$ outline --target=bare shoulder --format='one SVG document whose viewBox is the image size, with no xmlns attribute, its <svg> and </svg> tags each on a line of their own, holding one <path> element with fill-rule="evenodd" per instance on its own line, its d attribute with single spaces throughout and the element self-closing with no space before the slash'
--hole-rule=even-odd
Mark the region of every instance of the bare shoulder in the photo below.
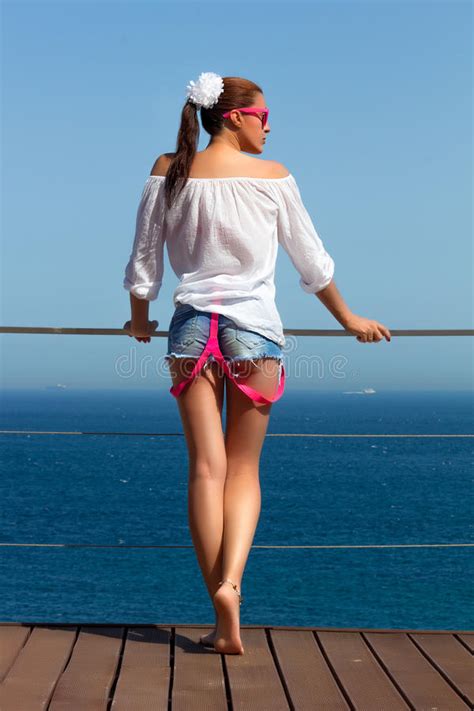
<svg viewBox="0 0 474 711">
<path fill-rule="evenodd" d="M 271 179 L 287 177 L 291 172 L 281 163 L 277 161 L 251 157 L 249 156 L 242 156 L 237 173 L 237 175 L 241 174 L 241 169 L 245 175 L 256 178 Z"/>
<path fill-rule="evenodd" d="M 271 160 L 265 160 L 265 170 L 267 177 L 272 178 L 280 178 L 287 177 L 290 173 L 286 166 L 279 162 Z"/>
<path fill-rule="evenodd" d="M 155 161 L 151 171 L 149 175 L 162 176 L 166 176 L 169 166 L 171 162 L 176 154 L 174 153 L 164 153 L 158 157 Z"/>
<path fill-rule="evenodd" d="M 206 176 L 212 177 L 212 174 L 219 173 L 242 175 L 242 171 L 247 174 L 253 177 L 270 178 L 270 179 L 287 177 L 290 172 L 283 164 L 277 161 L 271 160 L 256 159 L 245 155 L 244 161 L 232 166 L 230 170 L 222 170 L 222 165 L 217 168 L 201 162 L 201 169 L 200 173 L 204 172 Z M 166 176 L 169 166 L 177 153 L 162 153 L 155 161 L 150 174 L 157 176 Z"/>
</svg>

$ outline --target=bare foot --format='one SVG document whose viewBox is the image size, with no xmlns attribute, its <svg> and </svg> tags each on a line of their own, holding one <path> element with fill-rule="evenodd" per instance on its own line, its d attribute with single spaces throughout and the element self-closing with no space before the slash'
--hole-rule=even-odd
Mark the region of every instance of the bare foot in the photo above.
<svg viewBox="0 0 474 711">
<path fill-rule="evenodd" d="M 209 633 L 200 637 L 200 643 L 204 645 L 205 646 L 214 647 L 214 641 L 216 634 L 216 625 L 213 630 Z"/>
<path fill-rule="evenodd" d="M 225 654 L 243 654 L 244 652 L 240 636 L 239 613 L 239 598 L 236 592 L 228 583 L 224 583 L 218 589 L 213 597 L 213 603 L 219 616 L 217 626 L 214 642 L 214 648 L 218 653 Z"/>
</svg>

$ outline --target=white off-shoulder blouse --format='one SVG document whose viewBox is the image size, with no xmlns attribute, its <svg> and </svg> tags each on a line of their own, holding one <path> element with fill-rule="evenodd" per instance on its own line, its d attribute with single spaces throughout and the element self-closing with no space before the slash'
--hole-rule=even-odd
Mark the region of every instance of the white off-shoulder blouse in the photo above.
<svg viewBox="0 0 474 711">
<path fill-rule="evenodd" d="M 274 278 L 278 244 L 282 245 L 300 275 L 299 283 L 303 291 L 314 294 L 326 287 L 333 278 L 334 261 L 325 248 L 304 205 L 294 176 L 290 174 L 282 178 L 228 177 L 214 178 L 189 178 L 170 209 L 166 208 L 164 190 L 165 176 L 148 176 L 139 203 L 132 251 L 125 272 L 123 287 L 139 298 L 151 301 L 156 299 L 162 284 L 164 267 L 163 254 L 165 241 L 170 264 L 180 281 L 173 294 L 174 305 L 191 304 L 195 309 L 222 314 L 232 319 L 239 328 L 252 330 L 284 346 L 285 340 L 281 319 L 276 306 Z"/>
</svg>

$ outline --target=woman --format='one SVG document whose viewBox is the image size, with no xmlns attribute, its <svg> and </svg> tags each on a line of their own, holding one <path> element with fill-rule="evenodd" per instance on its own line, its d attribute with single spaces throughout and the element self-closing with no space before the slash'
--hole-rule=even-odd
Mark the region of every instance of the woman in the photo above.
<svg viewBox="0 0 474 711">
<path fill-rule="evenodd" d="M 165 240 L 171 265 L 180 281 L 173 295 L 175 310 L 169 326 L 167 359 L 172 379 L 171 393 L 176 396 L 189 454 L 189 481 L 188 510 L 191 534 L 202 573 L 215 610 L 215 629 L 200 640 L 220 653 L 243 654 L 239 623 L 240 585 L 260 513 L 259 460 L 273 402 L 281 396 L 284 387 L 283 328 L 274 300 L 274 274 L 278 243 L 284 247 L 301 276 L 300 285 L 305 292 L 315 294 L 341 324 L 362 342 L 390 341 L 390 331 L 380 323 L 350 313 L 333 281 L 334 263 L 320 239 L 303 204 L 294 176 L 281 163 L 259 159 L 245 154 L 261 154 L 270 126 L 263 90 L 250 80 L 205 72 L 187 86 L 187 100 L 182 111 L 176 153 L 159 156 L 146 182 L 138 211 L 135 240 L 125 272 L 124 286 L 130 293 L 132 318 L 123 328 L 140 342 L 148 342 L 159 322 L 148 320 L 149 301 L 156 299 L 163 278 L 163 252 Z M 197 153 L 199 130 L 197 112 L 200 108 L 203 127 L 212 136 L 206 149 Z M 221 419 L 225 386 L 227 426 L 224 435 Z"/>
</svg>

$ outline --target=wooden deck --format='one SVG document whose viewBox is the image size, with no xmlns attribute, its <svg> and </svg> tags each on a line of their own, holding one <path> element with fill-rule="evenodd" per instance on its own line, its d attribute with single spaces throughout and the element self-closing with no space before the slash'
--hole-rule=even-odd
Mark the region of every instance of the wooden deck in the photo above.
<svg viewBox="0 0 474 711">
<path fill-rule="evenodd" d="M 440 631 L 352 629 L 252 626 L 242 625 L 241 632 L 245 655 L 221 655 L 198 644 L 199 636 L 211 630 L 207 625 L 105 625 L 0 623 L 0 711 L 218 711 L 222 710 L 259 711 L 308 710 L 355 711 L 463 711 L 474 708 L 474 631 Z"/>
</svg>

